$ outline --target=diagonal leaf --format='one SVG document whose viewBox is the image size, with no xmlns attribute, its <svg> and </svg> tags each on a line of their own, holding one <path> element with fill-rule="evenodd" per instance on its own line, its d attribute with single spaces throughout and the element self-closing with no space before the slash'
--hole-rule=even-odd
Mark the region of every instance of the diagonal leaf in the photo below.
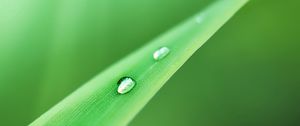
<svg viewBox="0 0 300 126">
<path fill-rule="evenodd" d="M 147 103 L 164 84 L 184 63 L 198 48 L 202 45 L 227 21 L 237 12 L 248 0 L 218 0 L 204 10 L 168 32 L 165 34 L 159 37 L 109 68 L 71 94 L 32 123 L 30 125 L 34 126 L 47 125 L 110 125 L 114 126 L 119 125 L 126 125 Z M 136 86 L 129 92 L 125 94 L 120 94 L 117 92 L 118 82 L 123 77 L 132 77 L 136 82 Z M 165 57 L 158 61 L 153 59 L 153 52 L 161 47 L 166 47 L 170 49 L 169 54 Z"/>
</svg>

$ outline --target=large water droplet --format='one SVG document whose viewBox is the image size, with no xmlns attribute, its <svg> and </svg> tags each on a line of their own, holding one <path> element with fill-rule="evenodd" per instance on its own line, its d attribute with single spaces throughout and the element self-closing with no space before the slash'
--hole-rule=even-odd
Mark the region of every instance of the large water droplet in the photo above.
<svg viewBox="0 0 300 126">
<path fill-rule="evenodd" d="M 162 47 L 160 48 L 153 53 L 153 58 L 158 61 L 159 60 L 163 59 L 164 58 L 169 54 L 170 50 L 170 49 L 166 47 Z"/>
<path fill-rule="evenodd" d="M 122 78 L 118 81 L 118 85 L 119 84 L 117 91 L 119 94 L 124 94 L 132 90 L 133 88 L 136 84 L 136 83 L 132 78 L 128 77 L 124 77 Z"/>
</svg>

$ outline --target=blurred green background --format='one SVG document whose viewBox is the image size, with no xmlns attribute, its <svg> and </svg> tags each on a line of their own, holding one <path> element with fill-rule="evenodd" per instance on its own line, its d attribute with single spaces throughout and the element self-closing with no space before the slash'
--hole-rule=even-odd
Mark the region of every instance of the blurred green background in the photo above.
<svg viewBox="0 0 300 126">
<path fill-rule="evenodd" d="M 0 0 L 0 126 L 15 126 L 28 124 L 81 85 L 112 64 L 174 26 L 211 4 L 214 0 L 75 0 Z M 130 124 L 130 126 L 186 126 L 190 125 L 203 126 L 253 126 L 257 125 L 288 126 L 300 126 L 300 34 L 300 2 L 296 0 L 277 1 L 265 0 L 252 0 L 244 7 L 200 49 L 196 53 L 168 82 Z"/>
</svg>

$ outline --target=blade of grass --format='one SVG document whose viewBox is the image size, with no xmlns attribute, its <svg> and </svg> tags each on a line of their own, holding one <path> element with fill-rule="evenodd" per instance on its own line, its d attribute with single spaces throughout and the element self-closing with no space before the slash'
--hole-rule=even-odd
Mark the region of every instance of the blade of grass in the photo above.
<svg viewBox="0 0 300 126">
<path fill-rule="evenodd" d="M 231 1 L 227 0 L 221 0 L 215 2 L 209 7 L 190 19 L 149 43 L 149 44 L 138 50 L 109 68 L 81 87 L 30 124 L 31 126 L 40 125 L 111 125 L 115 126 L 120 125 L 126 125 L 138 113 L 163 85 L 184 63 L 198 48 L 202 45 L 228 20 L 232 17 L 235 12 L 245 4 L 248 0 L 235 0 Z M 131 92 L 121 95 L 116 92 L 118 87 L 117 83 L 121 78 L 126 76 L 132 77 L 136 81 L 136 85 Z M 168 56 L 159 61 L 155 61 L 152 57 L 153 52 L 159 48 L 165 46 L 171 50 Z"/>
</svg>

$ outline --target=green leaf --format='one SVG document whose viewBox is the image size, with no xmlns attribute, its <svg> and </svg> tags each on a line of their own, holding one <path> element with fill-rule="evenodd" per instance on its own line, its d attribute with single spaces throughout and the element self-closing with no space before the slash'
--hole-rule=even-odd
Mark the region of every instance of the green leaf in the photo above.
<svg viewBox="0 0 300 126">
<path fill-rule="evenodd" d="M 120 126 L 128 124 L 134 117 L 147 103 L 173 74 L 183 65 L 194 52 L 204 44 L 207 40 L 247 2 L 247 0 L 218 0 L 202 11 L 165 34 L 159 37 L 112 66 L 92 79 L 92 80 L 82 86 L 30 124 L 31 126 L 50 125 L 105 125 Z M 120 94 L 117 92 L 118 86 L 118 81 L 124 77 L 130 77 L 134 79 L 136 83 L 132 90 L 124 94 Z M 167 55 L 159 60 L 153 60 L 153 52 L 162 47 L 167 47 L 170 51 Z M 182 84 L 183 89 L 187 84 Z"/>
</svg>

